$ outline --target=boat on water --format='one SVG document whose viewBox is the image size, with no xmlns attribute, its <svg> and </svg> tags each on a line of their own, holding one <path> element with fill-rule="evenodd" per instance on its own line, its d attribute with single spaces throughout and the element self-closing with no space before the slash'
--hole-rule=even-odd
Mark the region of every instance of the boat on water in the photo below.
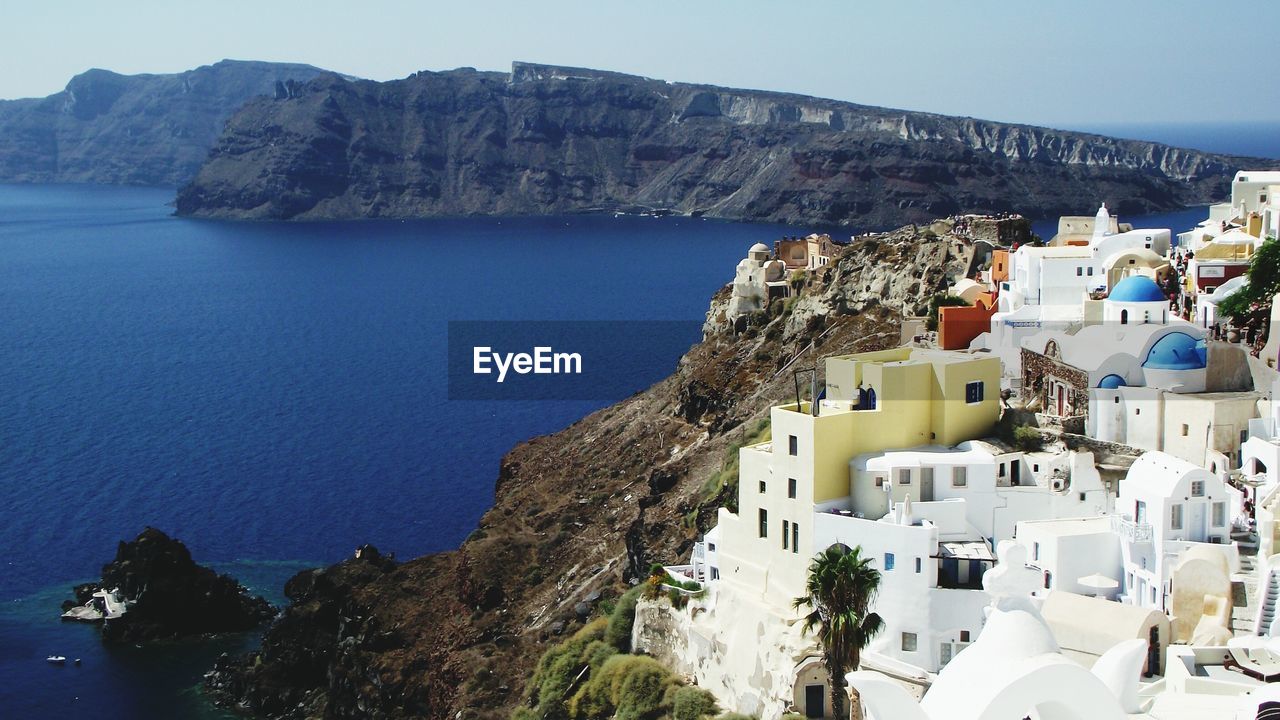
<svg viewBox="0 0 1280 720">
<path fill-rule="evenodd" d="M 51 655 L 46 658 L 46 661 L 51 664 L 59 665 L 63 665 L 66 661 L 66 657 L 57 655 Z"/>
</svg>

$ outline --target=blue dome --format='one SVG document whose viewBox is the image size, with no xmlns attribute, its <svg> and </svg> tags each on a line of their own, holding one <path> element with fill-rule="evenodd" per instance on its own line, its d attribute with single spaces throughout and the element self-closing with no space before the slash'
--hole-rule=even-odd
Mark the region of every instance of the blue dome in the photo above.
<svg viewBox="0 0 1280 720">
<path fill-rule="evenodd" d="M 1108 374 L 1102 378 L 1098 385 L 1098 388 L 1105 389 L 1118 389 L 1116 388 L 1127 386 L 1127 384 L 1121 376 L 1114 374 Z"/>
<path fill-rule="evenodd" d="M 1206 349 L 1204 343 L 1182 332 L 1174 332 L 1164 336 L 1153 345 L 1143 366 L 1145 368 L 1167 370 L 1187 370 L 1202 369 L 1206 367 Z"/>
<path fill-rule="evenodd" d="M 1108 299 L 1117 302 L 1134 303 L 1167 301 L 1167 298 L 1154 281 L 1143 275 L 1132 275 L 1120 281 L 1110 292 Z"/>
</svg>

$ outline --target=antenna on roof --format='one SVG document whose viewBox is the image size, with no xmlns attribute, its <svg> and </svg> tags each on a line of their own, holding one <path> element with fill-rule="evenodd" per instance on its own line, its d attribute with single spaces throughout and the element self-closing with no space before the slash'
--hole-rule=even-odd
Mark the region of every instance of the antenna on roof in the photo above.
<svg viewBox="0 0 1280 720">
<path fill-rule="evenodd" d="M 801 408 L 801 400 L 799 380 L 799 375 L 805 373 L 810 373 L 810 382 L 811 414 L 816 417 L 819 413 L 819 407 L 817 395 L 817 364 L 810 368 L 799 368 L 793 371 L 793 381 L 795 390 L 796 406 L 797 413 Z"/>
</svg>

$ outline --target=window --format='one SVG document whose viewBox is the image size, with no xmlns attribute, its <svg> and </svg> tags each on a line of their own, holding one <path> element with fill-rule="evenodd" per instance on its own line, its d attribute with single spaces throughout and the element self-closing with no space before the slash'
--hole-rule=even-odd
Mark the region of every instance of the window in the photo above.
<svg viewBox="0 0 1280 720">
<path fill-rule="evenodd" d="M 1040 557 L 1040 542 L 1033 542 L 1032 555 L 1032 561 L 1039 561 Z"/>
<path fill-rule="evenodd" d="M 766 492 L 766 481 L 763 480 L 758 482 L 759 492 L 762 494 Z"/>
<path fill-rule="evenodd" d="M 1004 463 L 1000 463 L 998 466 L 998 477 L 1003 478 L 1006 476 L 1007 465 Z"/>
<path fill-rule="evenodd" d="M 1083 276 L 1083 267 L 1079 266 L 1077 266 L 1076 270 L 1076 274 L 1079 278 L 1079 276 Z"/>
<path fill-rule="evenodd" d="M 708 543 L 708 544 L 707 548 L 708 552 L 715 552 L 716 550 L 716 545 L 713 543 Z"/>
<path fill-rule="evenodd" d="M 904 468 L 897 471 L 897 483 L 900 485 L 911 485 L 911 472 L 909 468 Z"/>
<path fill-rule="evenodd" d="M 1147 522 L 1147 510 L 1145 501 L 1139 501 L 1141 500 L 1135 502 L 1135 522 L 1139 524 L 1143 524 Z"/>
<path fill-rule="evenodd" d="M 908 632 L 901 632 L 901 650 L 904 652 L 916 652 L 918 639 L 916 633 Z"/>
<path fill-rule="evenodd" d="M 952 469 L 952 487 L 967 487 L 967 468 L 963 466 L 959 466 Z"/>
<path fill-rule="evenodd" d="M 1114 404 L 1119 404 L 1120 402 L 1120 398 L 1117 394 L 1113 399 Z"/>
<path fill-rule="evenodd" d="M 970 631 L 966 630 L 960 630 L 960 642 L 966 643 L 970 642 Z"/>
<path fill-rule="evenodd" d="M 885 571 L 890 571 L 894 570 L 895 564 L 895 557 L 894 553 L 885 553 L 884 558 L 884 567 Z"/>
<path fill-rule="evenodd" d="M 710 577 L 711 580 L 718 580 L 720 576 L 718 568 L 711 568 L 711 572 Z"/>
<path fill-rule="evenodd" d="M 789 435 L 789 455 L 794 456 L 798 455 L 798 438 L 794 435 Z"/>
<path fill-rule="evenodd" d="M 1191 483 L 1191 495 L 1194 497 L 1204 497 L 1204 480 L 1193 480 Z"/>
<path fill-rule="evenodd" d="M 1087 270 L 1087 275 L 1089 276 L 1093 276 L 1094 274 L 1094 269 L 1091 265 Z"/>
<path fill-rule="evenodd" d="M 972 404 L 984 401 L 984 382 L 980 381 L 974 381 L 966 384 L 966 403 Z"/>
<path fill-rule="evenodd" d="M 767 509 L 761 508 L 758 512 L 759 521 L 758 530 L 758 534 L 761 539 L 767 537 Z"/>
<path fill-rule="evenodd" d="M 1171 529 L 1176 530 L 1182 529 L 1183 525 L 1183 504 L 1175 504 L 1171 506 Z"/>
<path fill-rule="evenodd" d="M 789 548 L 790 528 L 790 524 L 788 520 L 784 520 L 782 524 L 782 546 L 784 550 Z"/>
<path fill-rule="evenodd" d="M 1121 311 L 1120 320 L 1121 324 L 1128 324 L 1128 309 Z"/>
<path fill-rule="evenodd" d="M 791 529 L 792 541 L 792 550 L 793 554 L 798 554 L 799 543 L 798 524 L 792 523 Z"/>
<path fill-rule="evenodd" d="M 919 575 L 922 571 L 922 558 L 916 556 L 915 561 L 915 573 Z"/>
<path fill-rule="evenodd" d="M 795 499 L 797 496 L 797 480 L 794 478 L 788 478 L 788 498 Z"/>
<path fill-rule="evenodd" d="M 1226 502 L 1216 502 L 1212 504 L 1212 525 L 1215 527 L 1224 527 L 1226 524 Z"/>
<path fill-rule="evenodd" d="M 881 474 L 876 474 L 874 477 L 875 483 L 875 487 L 879 489 L 885 485 L 886 478 Z"/>
<path fill-rule="evenodd" d="M 1050 571 L 1045 571 L 1043 575 L 1043 589 L 1050 589 L 1052 584 L 1052 575 Z"/>
<path fill-rule="evenodd" d="M 1037 472 L 1038 473 L 1040 469 L 1038 464 L 1033 464 L 1032 466 L 1033 472 Z"/>
<path fill-rule="evenodd" d="M 1181 425 L 1181 436 L 1186 438 L 1189 434 L 1189 425 L 1185 423 Z"/>
</svg>

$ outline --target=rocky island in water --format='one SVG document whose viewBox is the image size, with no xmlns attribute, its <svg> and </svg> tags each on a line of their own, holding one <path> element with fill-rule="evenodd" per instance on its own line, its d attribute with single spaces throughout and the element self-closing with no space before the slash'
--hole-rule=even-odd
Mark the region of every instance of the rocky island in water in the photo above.
<svg viewBox="0 0 1280 720">
<path fill-rule="evenodd" d="M 264 598 L 253 595 L 235 579 L 195 563 L 185 545 L 154 528 L 147 528 L 133 540 L 120 542 L 114 560 L 103 567 L 101 581 L 78 585 L 74 590 L 76 600 L 63 603 L 64 619 L 102 622 L 103 640 L 114 642 L 147 642 L 254 630 L 274 617 L 276 611 Z"/>
</svg>

